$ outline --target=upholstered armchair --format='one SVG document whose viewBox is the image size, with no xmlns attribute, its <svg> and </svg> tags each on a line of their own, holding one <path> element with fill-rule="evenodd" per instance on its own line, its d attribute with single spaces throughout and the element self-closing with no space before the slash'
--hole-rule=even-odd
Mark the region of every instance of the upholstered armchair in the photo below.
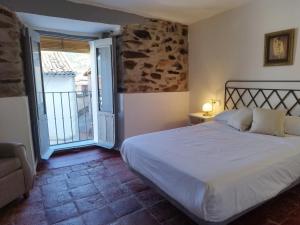
<svg viewBox="0 0 300 225">
<path fill-rule="evenodd" d="M 34 177 L 32 168 L 28 162 L 26 154 L 25 146 L 21 144 L 11 143 L 0 143 L 0 208 L 1 208 L 10 202 L 22 195 L 26 198 L 29 196 L 29 192 L 32 187 L 33 183 L 33 177 Z"/>
</svg>

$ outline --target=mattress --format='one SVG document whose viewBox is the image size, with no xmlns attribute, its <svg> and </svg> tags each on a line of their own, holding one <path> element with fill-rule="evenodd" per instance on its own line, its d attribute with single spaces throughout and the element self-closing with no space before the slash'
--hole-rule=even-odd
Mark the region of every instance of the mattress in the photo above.
<svg viewBox="0 0 300 225">
<path fill-rule="evenodd" d="M 295 136 L 279 137 L 244 132 L 240 132 L 220 122 L 215 121 L 202 124 L 132 137 L 125 140 L 121 148 L 122 157 L 129 166 L 151 181 L 190 212 L 203 220 L 211 222 L 220 222 L 225 221 L 242 212 L 275 196 L 298 179 L 300 175 L 300 137 Z"/>
</svg>

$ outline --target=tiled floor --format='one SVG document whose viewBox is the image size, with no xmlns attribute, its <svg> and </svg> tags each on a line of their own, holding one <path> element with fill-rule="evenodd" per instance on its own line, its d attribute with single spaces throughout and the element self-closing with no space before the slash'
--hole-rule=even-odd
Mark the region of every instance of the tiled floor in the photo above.
<svg viewBox="0 0 300 225">
<path fill-rule="evenodd" d="M 102 150 L 94 150 L 83 153 L 79 153 L 72 155 L 54 158 L 47 164 L 42 167 L 38 173 L 34 188 L 31 193 L 30 198 L 26 200 L 21 199 L 17 200 L 0 211 L 0 225 L 7 225 L 100 225 L 193 225 L 194 223 L 153 190 L 145 185 L 142 181 L 128 170 L 120 157 L 118 153 L 112 153 Z M 300 225 L 300 186 L 295 188 L 242 217 L 229 225 Z M 85 162 L 84 157 L 94 155 L 96 160 Z M 74 163 L 81 163 L 72 166 L 71 160 L 74 156 Z M 67 166 L 64 166 L 63 161 L 65 160 Z"/>
</svg>

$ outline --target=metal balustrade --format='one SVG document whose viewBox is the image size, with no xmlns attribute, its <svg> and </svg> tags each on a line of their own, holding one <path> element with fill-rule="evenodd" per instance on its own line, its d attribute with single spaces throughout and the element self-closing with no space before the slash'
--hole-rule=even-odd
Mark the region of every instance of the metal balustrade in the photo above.
<svg viewBox="0 0 300 225">
<path fill-rule="evenodd" d="M 92 100 L 91 102 L 92 95 L 92 91 L 71 91 L 69 92 L 45 92 L 46 106 L 48 120 L 49 138 L 51 146 L 56 145 L 89 140 L 93 140 L 93 128 L 92 105 Z"/>
</svg>

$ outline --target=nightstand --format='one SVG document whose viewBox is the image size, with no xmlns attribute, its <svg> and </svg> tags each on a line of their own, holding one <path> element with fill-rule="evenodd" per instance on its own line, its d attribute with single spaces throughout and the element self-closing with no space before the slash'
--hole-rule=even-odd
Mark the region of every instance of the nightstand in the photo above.
<svg viewBox="0 0 300 225">
<path fill-rule="evenodd" d="M 193 125 L 206 122 L 213 120 L 214 116 L 215 115 L 211 115 L 207 116 L 203 114 L 205 113 L 198 112 L 200 113 L 190 113 L 189 116 L 189 124 L 192 125 Z"/>
</svg>

